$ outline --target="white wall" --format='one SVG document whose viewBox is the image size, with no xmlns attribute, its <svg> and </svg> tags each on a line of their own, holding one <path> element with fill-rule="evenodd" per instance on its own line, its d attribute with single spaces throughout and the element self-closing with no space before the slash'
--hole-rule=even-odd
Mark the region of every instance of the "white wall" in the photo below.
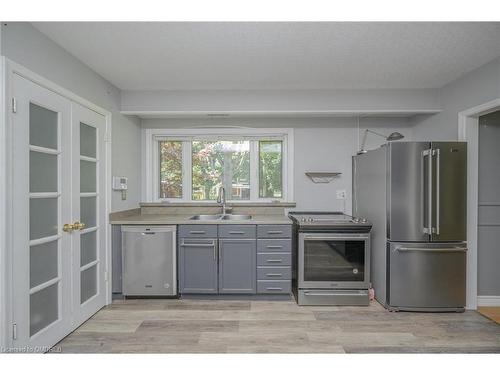
<svg viewBox="0 0 500 375">
<path fill-rule="evenodd" d="M 351 213 L 351 193 L 352 187 L 351 158 L 359 149 L 359 145 L 365 128 L 369 128 L 385 134 L 398 131 L 405 135 L 405 140 L 412 140 L 412 130 L 410 126 L 410 120 L 405 118 L 361 118 L 359 133 L 357 127 L 357 120 L 353 118 L 296 118 L 278 119 L 274 118 L 243 119 L 147 119 L 142 121 L 142 127 L 147 128 L 187 128 L 195 126 L 238 126 L 278 128 L 283 127 L 294 127 L 294 200 L 297 204 L 297 209 L 306 210 L 343 210 L 344 202 L 335 198 L 336 189 L 345 189 L 347 193 L 346 206 L 346 212 Z M 341 176 L 327 184 L 315 184 L 304 174 L 308 171 L 321 171 L 342 172 Z M 378 147 L 385 141 L 381 138 L 369 135 L 366 148 L 370 149 Z"/>
<path fill-rule="evenodd" d="M 27 23 L 10 23 L 2 24 L 1 43 L 1 54 L 59 85 L 92 102 L 112 112 L 112 175 L 121 175 L 129 177 L 129 183 L 128 200 L 122 201 L 120 192 L 113 192 L 112 201 L 112 210 L 114 211 L 137 207 L 140 195 L 140 120 L 136 117 L 120 115 L 121 94 L 119 89 L 115 87 L 44 35 Z"/>
<path fill-rule="evenodd" d="M 500 57 L 491 62 L 482 66 L 445 86 L 440 90 L 439 99 L 442 108 L 442 112 L 431 116 L 416 116 L 412 122 L 415 140 L 454 140 L 458 139 L 458 113 L 465 110 L 498 98 L 500 97 Z"/>
</svg>

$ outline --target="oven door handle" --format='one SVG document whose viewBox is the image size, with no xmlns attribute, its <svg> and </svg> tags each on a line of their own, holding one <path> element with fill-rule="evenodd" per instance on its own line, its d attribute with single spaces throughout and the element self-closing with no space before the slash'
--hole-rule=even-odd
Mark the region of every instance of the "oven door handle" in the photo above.
<svg viewBox="0 0 500 375">
<path fill-rule="evenodd" d="M 306 236 L 305 235 L 304 240 L 315 241 L 335 240 L 366 240 L 370 237 L 367 236 L 353 237 L 346 236 L 332 237 L 316 237 L 310 236 L 312 237 Z"/>
<path fill-rule="evenodd" d="M 346 293 L 326 292 L 306 292 L 308 291 L 304 292 L 304 295 L 311 296 L 364 296 L 367 294 L 365 293 Z"/>
</svg>

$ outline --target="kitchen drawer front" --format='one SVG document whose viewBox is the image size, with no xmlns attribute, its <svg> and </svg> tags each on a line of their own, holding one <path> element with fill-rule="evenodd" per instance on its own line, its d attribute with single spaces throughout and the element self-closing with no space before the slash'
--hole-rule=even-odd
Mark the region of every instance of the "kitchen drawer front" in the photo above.
<svg viewBox="0 0 500 375">
<path fill-rule="evenodd" d="M 217 225 L 179 225 L 179 238 L 212 238 L 217 237 Z"/>
<path fill-rule="evenodd" d="M 257 253 L 257 266 L 291 266 L 291 253 Z"/>
<path fill-rule="evenodd" d="M 291 239 L 259 239 L 257 242 L 257 252 L 261 253 L 270 252 L 291 252 Z"/>
<path fill-rule="evenodd" d="M 291 291 L 291 280 L 283 281 L 269 281 L 257 281 L 257 293 L 262 294 L 289 294 Z"/>
<path fill-rule="evenodd" d="M 256 225 L 236 225 L 226 224 L 224 225 L 219 225 L 218 228 L 219 237 L 224 238 L 256 238 Z"/>
<path fill-rule="evenodd" d="M 257 225 L 257 234 L 258 238 L 291 238 L 291 225 Z"/>
<path fill-rule="evenodd" d="M 287 266 L 281 267 L 277 267 L 261 266 L 257 268 L 257 280 L 291 280 L 292 275 L 291 274 L 291 267 Z"/>
</svg>

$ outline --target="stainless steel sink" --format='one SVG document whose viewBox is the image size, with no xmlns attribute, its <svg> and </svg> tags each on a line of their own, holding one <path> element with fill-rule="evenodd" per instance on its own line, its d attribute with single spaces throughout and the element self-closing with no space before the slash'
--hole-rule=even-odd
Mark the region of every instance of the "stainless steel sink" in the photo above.
<svg viewBox="0 0 500 375">
<path fill-rule="evenodd" d="M 206 215 L 196 215 L 191 217 L 190 220 L 218 220 L 222 218 L 224 216 L 220 214 L 212 215 L 204 214 Z"/>
<path fill-rule="evenodd" d="M 248 220 L 252 219 L 252 216 L 250 215 L 229 214 L 228 214 L 222 216 L 222 220 Z"/>
<path fill-rule="evenodd" d="M 193 216 L 188 220 L 208 220 L 206 221 L 213 220 L 248 220 L 252 219 L 252 215 L 227 214 L 226 215 L 218 214 L 211 215 L 207 214 L 203 214 L 201 215 L 197 215 Z"/>
</svg>

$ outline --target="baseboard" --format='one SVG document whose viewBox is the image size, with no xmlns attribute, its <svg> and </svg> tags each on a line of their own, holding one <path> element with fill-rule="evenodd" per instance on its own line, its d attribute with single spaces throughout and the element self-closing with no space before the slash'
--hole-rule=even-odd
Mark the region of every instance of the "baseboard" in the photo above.
<svg viewBox="0 0 500 375">
<path fill-rule="evenodd" d="M 477 299 L 477 305 L 480 306 L 496 306 L 500 307 L 500 296 L 478 296 Z"/>
</svg>

